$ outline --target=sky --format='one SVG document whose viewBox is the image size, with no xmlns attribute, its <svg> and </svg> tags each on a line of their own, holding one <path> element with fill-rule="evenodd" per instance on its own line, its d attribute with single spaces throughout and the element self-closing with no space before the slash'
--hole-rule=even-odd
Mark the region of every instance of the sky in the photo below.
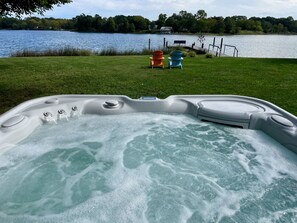
<svg viewBox="0 0 297 223">
<path fill-rule="evenodd" d="M 297 17 L 297 0 L 73 0 L 73 2 L 59 7 L 55 6 L 53 10 L 47 11 L 44 15 L 45 17 L 64 18 L 71 18 L 81 14 L 92 15 L 98 14 L 102 17 L 108 17 L 118 15 L 140 15 L 151 20 L 158 20 L 158 15 L 162 13 L 168 16 L 183 10 L 195 14 L 200 9 L 206 10 L 208 17 L 215 16 L 224 16 L 222 17 L 237 15 L 247 16 L 248 18 L 253 16 L 260 17 L 272 16 L 276 18 L 292 16 L 296 21 Z"/>
</svg>

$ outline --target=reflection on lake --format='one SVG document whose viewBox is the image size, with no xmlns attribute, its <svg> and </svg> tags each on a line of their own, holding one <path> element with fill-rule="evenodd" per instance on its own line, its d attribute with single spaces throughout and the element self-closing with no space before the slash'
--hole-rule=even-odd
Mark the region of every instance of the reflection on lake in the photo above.
<svg viewBox="0 0 297 223">
<path fill-rule="evenodd" d="M 8 57 L 13 53 L 20 50 L 41 50 L 62 48 L 66 46 L 85 49 L 89 49 L 93 51 L 100 51 L 111 47 L 121 51 L 131 50 L 140 51 L 145 48 L 148 48 L 149 39 L 151 39 L 151 48 L 156 49 L 162 47 L 164 38 L 168 41 L 169 45 L 173 43 L 174 40 L 186 40 L 188 46 L 195 42 L 197 47 L 198 45 L 197 36 L 191 35 L 135 34 L 117 34 L 95 33 L 83 33 L 64 31 L 36 31 L 20 30 L 16 31 L 8 30 L 0 30 L 0 57 Z M 239 51 L 239 57 L 282 58 L 297 58 L 297 35 L 235 35 L 233 36 L 216 36 L 216 45 L 219 45 L 221 38 L 224 38 L 224 44 L 235 45 Z M 207 48 L 209 44 L 213 42 L 213 36 L 205 36 L 205 47 Z M 226 54 L 232 55 L 234 50 L 230 48 L 226 48 Z"/>
</svg>

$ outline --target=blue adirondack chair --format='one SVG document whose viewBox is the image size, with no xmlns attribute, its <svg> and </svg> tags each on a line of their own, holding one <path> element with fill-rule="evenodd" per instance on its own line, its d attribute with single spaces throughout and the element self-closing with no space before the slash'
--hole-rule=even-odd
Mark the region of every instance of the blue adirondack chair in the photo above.
<svg viewBox="0 0 297 223">
<path fill-rule="evenodd" d="M 174 50 L 176 51 L 173 51 L 171 57 L 168 57 L 168 66 L 171 70 L 172 67 L 180 67 L 182 70 L 182 62 L 183 58 L 182 56 L 182 52 L 178 50 Z"/>
</svg>

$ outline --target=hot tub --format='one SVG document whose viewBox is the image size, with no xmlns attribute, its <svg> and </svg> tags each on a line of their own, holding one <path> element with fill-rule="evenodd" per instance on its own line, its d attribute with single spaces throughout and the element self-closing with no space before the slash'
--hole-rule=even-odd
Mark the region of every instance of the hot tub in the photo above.
<svg viewBox="0 0 297 223">
<path fill-rule="evenodd" d="M 1 126 L 0 133 L 0 151 L 22 140 L 35 130 L 34 129 L 43 124 L 51 122 L 59 123 L 59 119 L 70 118 L 76 116 L 85 114 L 114 115 L 127 113 L 144 112 L 156 112 L 179 113 L 192 115 L 200 120 L 213 122 L 248 129 L 261 130 L 292 151 L 297 152 L 297 118 L 291 114 L 276 106 L 266 101 L 254 98 L 238 96 L 210 96 L 206 95 L 180 96 L 171 96 L 163 100 L 152 97 L 143 97 L 137 100 L 131 99 L 125 96 L 83 95 L 62 95 L 60 96 L 53 96 L 36 99 L 25 102 L 6 113 L 0 116 L 0 122 Z"/>
<path fill-rule="evenodd" d="M 36 99 L 23 103 L 4 114 L 0 118 L 0 222 L 196 222 L 238 222 L 297 221 L 297 117 L 268 102 L 258 99 L 239 96 L 198 95 L 186 96 L 171 96 L 163 100 L 153 97 L 145 97 L 135 100 L 125 96 L 95 95 L 60 95 Z"/>
</svg>

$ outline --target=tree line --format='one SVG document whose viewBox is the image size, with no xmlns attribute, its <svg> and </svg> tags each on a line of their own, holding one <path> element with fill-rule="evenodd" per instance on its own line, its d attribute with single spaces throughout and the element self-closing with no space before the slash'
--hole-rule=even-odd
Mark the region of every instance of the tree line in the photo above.
<svg viewBox="0 0 297 223">
<path fill-rule="evenodd" d="M 127 33 L 157 33 L 162 26 L 172 27 L 173 32 L 182 33 L 219 33 L 236 34 L 252 32 L 253 33 L 266 33 L 289 34 L 297 34 L 297 21 L 290 16 L 286 18 L 262 17 L 254 17 L 248 18 L 244 16 L 214 17 L 207 17 L 207 13 L 203 10 L 198 10 L 196 14 L 193 14 L 186 11 L 181 11 L 178 13 L 173 13 L 170 17 L 165 14 L 160 14 L 157 20 L 151 21 L 148 19 L 141 16 L 129 16 L 119 15 L 107 18 L 96 14 L 95 16 L 82 14 L 70 19 L 43 18 L 33 17 L 24 18 L 24 19 L 5 16 L 0 16 L 0 29 L 9 29 L 18 30 L 22 29 L 35 30 L 69 30 L 83 32 Z"/>
</svg>

